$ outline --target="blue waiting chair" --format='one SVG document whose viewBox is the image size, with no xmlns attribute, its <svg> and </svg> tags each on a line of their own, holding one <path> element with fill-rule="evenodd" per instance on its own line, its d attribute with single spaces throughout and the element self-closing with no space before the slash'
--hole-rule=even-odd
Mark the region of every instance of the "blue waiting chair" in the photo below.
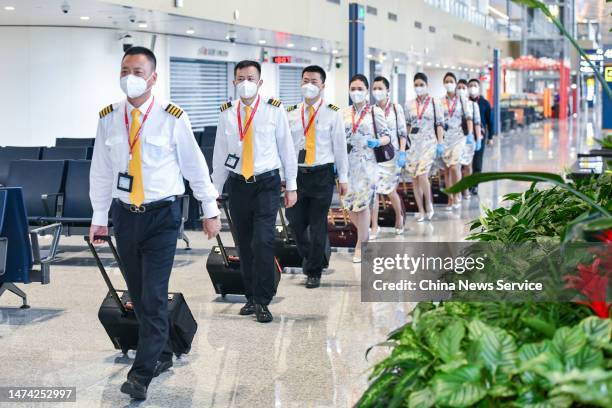
<svg viewBox="0 0 612 408">
<path fill-rule="evenodd" d="M 55 259 L 61 230 L 61 224 L 56 223 L 28 231 L 28 219 L 25 207 L 21 188 L 0 188 L 0 297 L 6 290 L 22 298 L 23 302 L 22 308 L 29 308 L 26 294 L 14 283 L 24 283 L 39 282 L 44 285 L 50 283 L 50 264 Z M 52 234 L 53 238 L 49 250 L 41 250 L 38 241 L 38 236 L 47 233 Z"/>
</svg>

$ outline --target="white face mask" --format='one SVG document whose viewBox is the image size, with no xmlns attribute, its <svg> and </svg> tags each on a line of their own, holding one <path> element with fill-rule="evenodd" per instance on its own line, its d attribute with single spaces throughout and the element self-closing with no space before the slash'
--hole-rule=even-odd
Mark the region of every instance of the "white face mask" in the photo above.
<svg viewBox="0 0 612 408">
<path fill-rule="evenodd" d="M 474 97 L 479 95 L 479 87 L 477 86 L 470 86 L 469 88 L 469 92 L 471 96 L 475 96 Z"/>
<path fill-rule="evenodd" d="M 386 90 L 373 90 L 372 93 L 373 98 L 378 102 L 382 101 L 387 99 L 388 95 L 388 91 Z"/>
<path fill-rule="evenodd" d="M 130 74 L 124 76 L 120 78 L 120 86 L 124 93 L 130 98 L 136 98 L 141 96 L 149 90 L 147 86 L 147 82 L 151 77 L 147 79 L 137 76 Z"/>
<path fill-rule="evenodd" d="M 456 91 L 459 96 L 463 97 L 467 97 L 467 89 L 463 88 L 459 89 L 456 90 L 458 91 Z"/>
<path fill-rule="evenodd" d="M 367 91 L 364 91 L 359 90 L 355 91 L 351 91 L 350 93 L 350 97 L 353 102 L 353 103 L 358 104 L 363 103 L 366 99 L 367 95 Z"/>
<path fill-rule="evenodd" d="M 312 99 L 316 97 L 320 94 L 320 88 L 312 84 L 308 83 L 305 84 L 301 86 L 301 91 L 304 98 L 308 99 Z"/>
<path fill-rule="evenodd" d="M 448 92 L 453 93 L 451 92 L 455 92 L 456 86 L 456 84 L 454 83 L 447 83 L 444 85 L 447 91 Z"/>
<path fill-rule="evenodd" d="M 415 89 L 415 93 L 419 96 L 424 95 L 427 91 L 427 87 L 425 86 L 415 86 L 414 89 Z"/>
<path fill-rule="evenodd" d="M 255 82 L 244 80 L 237 85 L 237 90 L 240 97 L 246 99 L 254 97 L 257 94 L 258 86 Z"/>
</svg>

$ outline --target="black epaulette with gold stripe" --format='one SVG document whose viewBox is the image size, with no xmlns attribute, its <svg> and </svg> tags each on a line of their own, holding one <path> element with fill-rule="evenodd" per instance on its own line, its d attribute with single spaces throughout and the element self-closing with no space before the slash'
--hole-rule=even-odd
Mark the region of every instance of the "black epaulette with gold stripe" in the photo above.
<svg viewBox="0 0 612 408">
<path fill-rule="evenodd" d="M 99 117 L 102 118 L 104 117 L 113 111 L 114 109 L 113 105 L 111 104 L 106 107 L 99 112 Z"/>
<path fill-rule="evenodd" d="M 290 112 L 298 108 L 298 105 L 293 105 L 286 108 L 287 112 Z"/>
<path fill-rule="evenodd" d="M 280 100 L 271 98 L 271 99 L 268 100 L 268 104 L 272 105 L 276 107 L 280 107 L 281 103 L 281 101 Z"/>
<path fill-rule="evenodd" d="M 327 106 L 331 109 L 335 111 L 339 111 L 339 107 L 337 107 L 337 106 L 333 104 L 330 104 Z"/>
<path fill-rule="evenodd" d="M 173 116 L 177 117 L 175 118 L 180 118 L 184 111 L 182 109 L 171 103 L 169 103 L 165 110 L 167 112 Z"/>
<path fill-rule="evenodd" d="M 230 101 L 227 102 L 221 105 L 220 110 L 222 112 L 226 110 L 232 106 L 232 102 Z"/>
</svg>

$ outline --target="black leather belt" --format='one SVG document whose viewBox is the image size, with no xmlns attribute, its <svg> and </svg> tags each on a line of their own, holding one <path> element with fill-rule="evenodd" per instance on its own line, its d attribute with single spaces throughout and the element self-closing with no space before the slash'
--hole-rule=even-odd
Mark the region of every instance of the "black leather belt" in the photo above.
<svg viewBox="0 0 612 408">
<path fill-rule="evenodd" d="M 115 202 L 123 208 L 133 213 L 143 213 L 171 206 L 175 201 L 175 197 L 170 197 L 168 198 L 137 206 L 133 204 L 128 204 L 118 199 L 115 199 Z"/>
<path fill-rule="evenodd" d="M 246 183 L 254 183 L 268 178 L 273 177 L 279 174 L 279 170 L 278 169 L 274 169 L 274 170 L 269 171 L 256 175 L 250 177 L 250 178 L 246 179 L 240 174 L 230 171 L 229 174 L 230 177 L 240 180 Z"/>
<path fill-rule="evenodd" d="M 304 174 L 315 173 L 333 168 L 333 164 L 331 163 L 326 163 L 328 164 L 324 164 L 315 166 L 308 166 L 310 167 L 303 166 L 299 166 L 298 169 L 299 172 Z"/>
</svg>

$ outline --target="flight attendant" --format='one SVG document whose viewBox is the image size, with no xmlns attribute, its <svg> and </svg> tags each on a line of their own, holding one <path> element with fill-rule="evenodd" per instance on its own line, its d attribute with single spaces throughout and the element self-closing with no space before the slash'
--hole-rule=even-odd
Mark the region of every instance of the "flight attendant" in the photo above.
<svg viewBox="0 0 612 408">
<path fill-rule="evenodd" d="M 299 253 L 303 259 L 303 272 L 307 275 L 306 288 L 319 288 L 324 259 L 327 239 L 327 216 L 332 199 L 335 184 L 334 163 L 337 170 L 341 197 L 345 195 L 348 187 L 348 162 L 344 126 L 339 108 L 323 99 L 326 76 L 325 70 L 318 66 L 307 66 L 302 72 L 301 91 L 305 101 L 287 108 L 289 123 L 298 160 L 297 190 L 298 198 L 296 205 L 290 208 L 286 212 L 295 235 Z"/>
<path fill-rule="evenodd" d="M 467 99 L 473 113 L 473 119 L 475 140 L 475 144 L 465 144 L 460 160 L 462 171 L 462 178 L 472 174 L 472 163 L 475 152 L 480 150 L 482 146 L 482 141 L 483 137 L 482 133 L 480 111 L 478 104 L 469 98 L 467 86 L 467 81 L 461 78 L 457 83 L 457 89 L 456 91 L 459 96 Z M 463 194 L 464 199 L 468 200 L 472 197 L 468 189 Z"/>
<path fill-rule="evenodd" d="M 456 76 L 451 72 L 447 72 L 443 78 L 444 86 L 447 92 L 440 102 L 443 108 L 445 122 L 444 151 L 442 158 L 445 166 L 444 171 L 445 181 L 447 186 L 451 186 L 458 182 L 461 178 L 460 158 L 466 145 L 474 145 L 473 127 L 471 103 L 468 103 L 467 98 L 457 95 L 456 91 L 457 83 Z M 446 209 L 449 210 L 460 208 L 461 204 L 461 194 L 457 193 L 449 196 L 449 202 Z"/>
<path fill-rule="evenodd" d="M 445 151 L 443 143 L 444 128 L 443 130 L 444 116 L 442 107 L 428 92 L 428 79 L 425 74 L 419 72 L 414 77 L 414 88 L 417 98 L 407 102 L 405 110 L 408 128 L 408 133 L 411 143 L 408 153 L 408 160 L 407 169 L 413 179 L 414 193 L 419 211 L 416 222 L 421 222 L 432 219 L 434 213 L 432 202 L 431 185 L 429 179 L 430 170 L 436 157 L 441 157 Z"/>
<path fill-rule="evenodd" d="M 358 238 L 353 259 L 354 263 L 361 263 L 361 243 L 366 243 L 369 238 L 369 228 L 371 217 L 371 206 L 374 201 L 378 176 L 378 168 L 373 149 L 379 146 L 390 143 L 389 130 L 383 112 L 379 107 L 368 103 L 369 87 L 367 78 L 361 74 L 357 74 L 350 79 L 349 88 L 352 105 L 343 111 L 343 117 L 346 139 L 350 150 L 348 158 L 349 164 L 349 173 L 348 192 L 344 201 L 344 205 L 350 212 L 350 217 L 358 232 Z"/>
<path fill-rule="evenodd" d="M 297 162 L 285 109 L 278 99 L 261 97 L 259 90 L 262 84 L 260 63 L 246 60 L 238 63 L 234 69 L 234 84 L 240 99 L 236 101 L 230 101 L 222 105 L 214 147 L 212 180 L 218 191 L 222 191 L 224 184 L 229 198 L 229 209 L 235 230 L 247 303 L 240 309 L 239 315 L 256 315 L 257 322 L 264 323 L 271 322 L 274 318 L 268 307 L 275 294 L 274 240 L 276 219 L 280 204 L 281 184 L 280 169 L 282 168 L 285 180 L 285 190 L 284 203 L 286 208 L 292 207 L 297 200 L 296 188 Z"/>
<path fill-rule="evenodd" d="M 400 236 L 404 230 L 404 214 L 402 208 L 401 201 L 397 191 L 401 169 L 406 165 L 406 120 L 404 114 L 403 108 L 399 105 L 392 102 L 389 96 L 389 91 L 390 83 L 385 77 L 379 76 L 374 79 L 372 86 L 372 95 L 378 107 L 382 109 L 386 119 L 390 134 L 390 138 L 396 152 L 396 157 L 388 162 L 378 163 L 377 197 L 372 208 L 372 224 L 370 236 L 370 240 L 376 240 L 378 233 L 378 218 L 379 200 L 385 199 L 381 195 L 388 196 L 395 214 L 395 233 Z"/>
<path fill-rule="evenodd" d="M 482 171 L 482 167 L 485 148 L 487 145 L 492 146 L 493 144 L 493 138 L 495 134 L 495 130 L 493 120 L 493 115 L 490 103 L 481 93 L 481 85 L 479 79 L 473 78 L 468 81 L 468 90 L 471 100 L 477 103 L 479 107 L 481 118 L 481 126 L 483 134 L 482 148 L 475 152 L 472 165 L 474 174 Z M 475 186 L 470 189 L 471 193 L 477 195 L 478 193 L 478 186 Z"/>
</svg>

